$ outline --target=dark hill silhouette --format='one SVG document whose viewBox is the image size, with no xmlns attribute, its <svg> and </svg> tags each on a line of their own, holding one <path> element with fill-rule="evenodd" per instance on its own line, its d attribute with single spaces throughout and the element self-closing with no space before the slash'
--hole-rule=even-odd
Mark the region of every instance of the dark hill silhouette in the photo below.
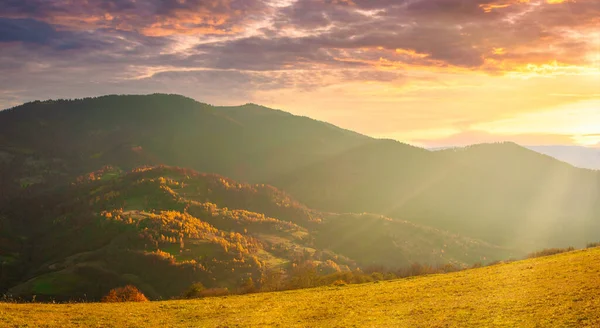
<svg viewBox="0 0 600 328">
<path fill-rule="evenodd" d="M 188 167 L 207 172 L 213 172 L 244 181 L 260 182 L 347 149 L 370 139 L 364 136 L 334 127 L 329 124 L 254 105 L 246 105 L 238 107 L 215 107 L 180 96 L 155 94 L 147 96 L 113 96 L 76 100 L 63 100 L 28 103 L 0 113 L 0 146 L 12 152 L 33 153 L 41 157 L 66 159 L 72 169 L 84 173 L 106 165 L 116 165 L 130 168 L 145 164 L 164 164 Z"/>
</svg>

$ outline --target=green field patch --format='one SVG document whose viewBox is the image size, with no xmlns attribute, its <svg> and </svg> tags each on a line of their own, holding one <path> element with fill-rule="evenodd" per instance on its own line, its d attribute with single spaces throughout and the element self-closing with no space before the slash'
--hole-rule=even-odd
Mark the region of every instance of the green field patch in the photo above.
<svg viewBox="0 0 600 328">
<path fill-rule="evenodd" d="M 150 216 L 151 214 L 151 213 L 143 211 L 133 210 L 135 211 L 131 211 L 125 212 L 123 213 L 136 220 L 141 220 L 146 218 Z"/>
<path fill-rule="evenodd" d="M 80 277 L 73 273 L 66 271 L 61 271 L 48 274 L 35 279 L 32 283 L 32 291 L 34 294 L 45 295 L 58 295 L 65 294 L 71 292 L 73 288 L 79 285 L 80 281 Z"/>
<path fill-rule="evenodd" d="M 144 196 L 138 196 L 134 197 L 130 197 L 125 200 L 125 205 L 123 209 L 124 211 L 143 210 L 145 209 L 146 205 L 145 199 Z"/>
<path fill-rule="evenodd" d="M 102 175 L 101 180 L 104 181 L 108 181 L 113 180 L 120 177 L 122 173 L 118 172 L 110 171 L 112 172 L 107 172 Z"/>
<path fill-rule="evenodd" d="M 90 192 L 90 196 L 95 195 L 102 192 L 106 189 L 106 186 L 101 186 L 95 189 Z"/>
<path fill-rule="evenodd" d="M 290 260 L 283 258 L 278 257 L 262 249 L 258 251 L 256 255 L 258 259 L 266 264 L 266 266 L 270 268 L 283 267 L 290 263 Z"/>
<path fill-rule="evenodd" d="M 298 239 L 301 239 L 309 235 L 310 234 L 306 231 L 296 230 L 297 231 L 292 231 L 290 234 L 294 237 Z"/>
</svg>

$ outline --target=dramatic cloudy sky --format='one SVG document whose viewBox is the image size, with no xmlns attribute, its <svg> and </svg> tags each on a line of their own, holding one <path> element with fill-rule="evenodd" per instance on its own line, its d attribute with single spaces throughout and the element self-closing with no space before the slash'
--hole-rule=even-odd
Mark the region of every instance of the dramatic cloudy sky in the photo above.
<svg viewBox="0 0 600 328">
<path fill-rule="evenodd" d="M 256 103 L 323 120 L 373 136 L 391 138 L 428 146 L 511 140 L 526 144 L 573 144 L 600 146 L 600 0 L 133 0 L 0 0 L 0 108 L 7 108 L 34 99 L 71 98 L 117 93 L 177 93 L 217 105 Z"/>
</svg>

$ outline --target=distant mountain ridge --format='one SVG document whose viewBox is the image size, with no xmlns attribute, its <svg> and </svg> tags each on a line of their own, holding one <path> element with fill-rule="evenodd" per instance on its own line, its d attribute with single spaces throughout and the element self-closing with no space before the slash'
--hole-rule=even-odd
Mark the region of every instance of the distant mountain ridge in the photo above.
<svg viewBox="0 0 600 328">
<path fill-rule="evenodd" d="M 203 104 L 182 96 L 157 94 L 144 96 L 108 96 L 86 99 L 33 102 L 0 112 L 0 198 L 8 202 L 13 196 L 46 186 L 50 189 L 76 176 L 110 165 L 126 171 L 142 165 L 170 165 L 223 175 L 241 182 L 270 184 L 286 192 L 308 207 L 327 212 L 369 212 L 449 231 L 502 246 L 527 250 L 571 245 L 580 246 L 589 241 L 600 239 L 600 173 L 577 168 L 512 143 L 489 144 L 435 152 L 390 140 L 378 140 L 325 123 L 252 104 L 235 107 L 220 107 Z"/>
<path fill-rule="evenodd" d="M 556 159 L 580 168 L 596 170 L 600 170 L 600 148 L 578 146 L 566 145 L 521 145 L 526 148 L 542 154 L 547 155 Z M 467 146 L 448 146 L 446 147 L 439 147 L 427 148 L 432 151 L 437 151 L 451 149 L 459 149 Z"/>
<path fill-rule="evenodd" d="M 598 170 L 600 170 L 600 148 L 591 148 L 579 146 L 551 145 L 546 146 L 526 146 L 527 148 L 543 154 L 548 155 L 577 167 Z"/>
</svg>

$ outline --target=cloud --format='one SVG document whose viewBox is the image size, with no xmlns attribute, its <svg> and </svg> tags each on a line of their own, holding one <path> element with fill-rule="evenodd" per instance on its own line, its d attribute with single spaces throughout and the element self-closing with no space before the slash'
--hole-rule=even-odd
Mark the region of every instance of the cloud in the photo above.
<svg viewBox="0 0 600 328">
<path fill-rule="evenodd" d="M 51 25 L 31 19 L 14 19 L 0 18 L 0 42 L 14 42 L 19 41 L 31 43 L 44 44 L 60 35 Z"/>
<path fill-rule="evenodd" d="M 1 16 L 25 19 L 13 21 L 13 33 L 4 26 L 5 34 L 20 34 L 22 38 L 48 37 L 71 31 L 113 31 L 158 37 L 193 34 L 198 36 L 197 47 L 191 47 L 185 58 L 172 58 L 178 62 L 164 64 L 221 69 L 243 69 L 258 70 L 339 68 L 348 66 L 411 65 L 445 68 L 453 66 L 499 74 L 530 64 L 545 64 L 555 61 L 570 64 L 585 64 L 586 56 L 595 49 L 587 34 L 576 35 L 569 28 L 593 28 L 600 14 L 600 5 L 594 0 L 565 1 L 560 3 L 537 0 L 445 0 L 379 1 L 299 0 L 283 7 L 273 7 L 268 1 L 252 0 L 167 0 L 163 1 L 95 0 L 80 2 L 32 0 L 7 0 L 0 4 Z"/>
<path fill-rule="evenodd" d="M 0 17 L 0 43 L 13 42 L 21 42 L 29 44 L 38 45 L 49 46 L 58 50 L 69 50 L 86 47 L 86 45 L 90 45 L 89 41 L 84 35 L 76 33 L 56 30 L 52 25 L 32 19 L 13 19 Z"/>
<path fill-rule="evenodd" d="M 415 65 L 446 68 L 452 66 L 498 74 L 520 69 L 529 64 L 541 65 L 556 62 L 573 65 L 589 65 L 588 54 L 594 51 L 594 38 L 585 33 L 579 36 L 572 30 L 592 28 L 600 14 L 598 1 L 582 0 L 575 2 L 550 3 L 544 1 L 434 0 L 361 2 L 349 1 L 301 0 L 279 10 L 270 29 L 263 29 L 261 35 L 202 45 L 202 51 L 208 57 L 217 58 L 208 62 L 220 68 L 228 67 L 259 70 L 312 67 L 319 70 L 328 65 L 380 65 L 382 60 L 400 65 Z M 398 50 L 405 54 L 412 53 L 423 55 L 418 57 L 400 56 Z"/>
<path fill-rule="evenodd" d="M 56 0 L 52 1 L 42 0 L 6 0 L 0 3 L 0 11 L 4 17 L 23 18 L 33 18 L 73 29 L 107 28 L 130 31 L 138 31 L 146 35 L 169 35 L 179 33 L 231 33 L 237 29 L 246 22 L 253 19 L 253 15 L 260 14 L 268 8 L 264 2 L 259 0 L 149 0 L 145 1 L 125 0 L 100 0 L 78 1 Z"/>
</svg>

